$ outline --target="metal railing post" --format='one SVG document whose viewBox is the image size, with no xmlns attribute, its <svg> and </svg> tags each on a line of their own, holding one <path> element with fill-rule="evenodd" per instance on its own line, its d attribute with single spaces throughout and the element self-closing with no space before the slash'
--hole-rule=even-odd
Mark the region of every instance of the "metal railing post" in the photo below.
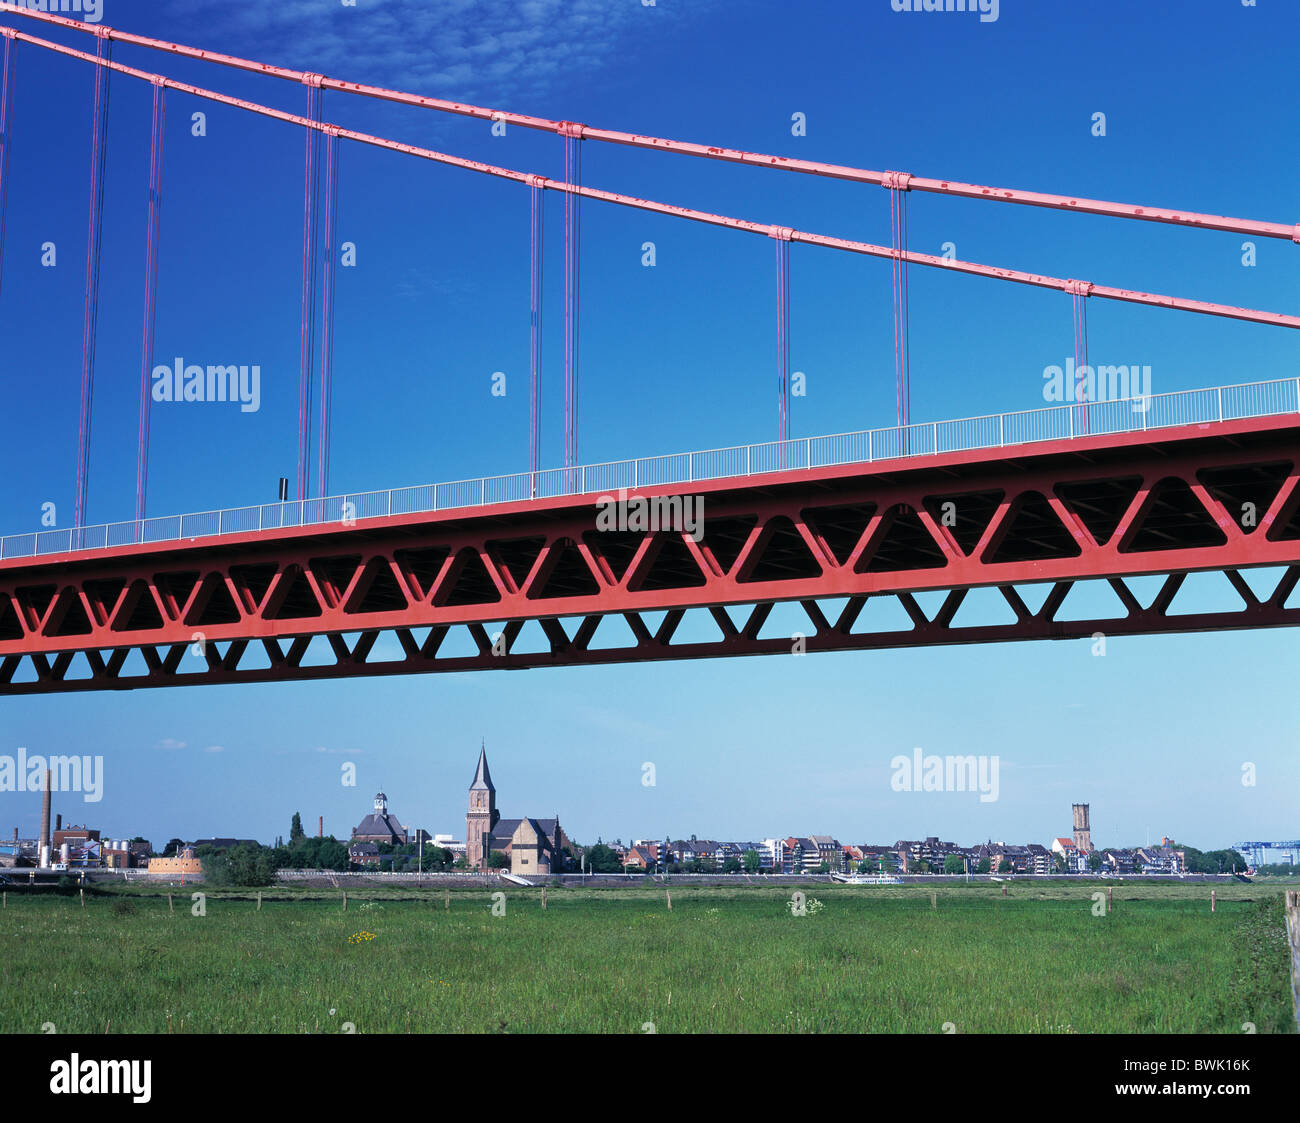
<svg viewBox="0 0 1300 1123">
<path fill-rule="evenodd" d="M 1217 389 L 1218 411 L 1218 418 L 1221 423 L 1223 420 L 1223 408 L 1222 389 L 1221 387 Z"/>
<path fill-rule="evenodd" d="M 999 447 L 1004 447 L 1005 443 L 1004 434 L 1004 426 L 1005 414 L 999 414 Z"/>
<path fill-rule="evenodd" d="M 480 505 L 485 505 L 485 478 L 481 478 L 480 482 L 481 484 L 480 493 Z"/>
<path fill-rule="evenodd" d="M 812 467 L 811 454 L 811 438 L 806 438 L 806 467 L 810 469 Z"/>
<path fill-rule="evenodd" d="M 692 452 L 688 454 L 688 482 L 693 482 L 694 478 L 693 461 L 694 453 Z"/>
</svg>

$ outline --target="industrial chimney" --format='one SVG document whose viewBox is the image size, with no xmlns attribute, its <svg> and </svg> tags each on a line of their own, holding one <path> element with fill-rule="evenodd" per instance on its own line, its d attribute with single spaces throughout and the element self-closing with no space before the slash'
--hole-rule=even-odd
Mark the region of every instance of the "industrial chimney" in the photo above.
<svg viewBox="0 0 1300 1123">
<path fill-rule="evenodd" d="M 51 770 L 45 769 L 42 799 L 42 813 L 40 834 L 38 844 L 38 855 L 42 848 L 49 847 L 50 841 L 51 794 L 52 776 Z"/>
<path fill-rule="evenodd" d="M 318 837 L 323 837 L 323 815 L 319 816 L 318 831 Z"/>
<path fill-rule="evenodd" d="M 59 832 L 62 828 L 62 820 L 61 813 L 55 815 L 55 830 Z"/>
</svg>

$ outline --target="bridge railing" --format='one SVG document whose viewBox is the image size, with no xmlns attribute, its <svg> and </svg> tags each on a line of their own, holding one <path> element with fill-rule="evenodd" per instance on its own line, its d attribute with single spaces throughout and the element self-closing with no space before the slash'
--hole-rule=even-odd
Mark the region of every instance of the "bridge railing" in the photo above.
<svg viewBox="0 0 1300 1123">
<path fill-rule="evenodd" d="M 1116 434 L 1300 412 L 1300 379 L 1291 378 L 1096 402 L 1056 405 L 1030 410 L 589 465 L 245 507 L 67 529 L 51 529 L 0 538 L 0 559 L 13 558 L 333 523 L 346 525 L 356 520 L 581 494 L 615 494 L 620 490 L 962 451 L 1013 446 L 1092 435 Z"/>
</svg>

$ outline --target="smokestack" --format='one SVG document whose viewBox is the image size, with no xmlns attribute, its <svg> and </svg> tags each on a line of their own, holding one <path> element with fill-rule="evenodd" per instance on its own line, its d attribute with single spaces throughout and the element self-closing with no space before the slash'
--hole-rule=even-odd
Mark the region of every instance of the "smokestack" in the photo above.
<svg viewBox="0 0 1300 1123">
<path fill-rule="evenodd" d="M 46 769 L 44 776 L 41 825 L 40 834 L 38 842 L 38 853 L 40 852 L 39 848 L 48 846 L 50 842 L 51 787 L 52 781 L 52 770 Z"/>
<path fill-rule="evenodd" d="M 323 837 L 323 815 L 319 816 L 318 831 L 318 837 Z"/>
<path fill-rule="evenodd" d="M 62 829 L 62 819 L 61 814 L 56 814 L 55 830 L 58 831 Z"/>
<path fill-rule="evenodd" d="M 288 478 L 279 477 L 278 494 L 278 498 L 280 502 L 285 502 L 288 498 Z"/>
</svg>

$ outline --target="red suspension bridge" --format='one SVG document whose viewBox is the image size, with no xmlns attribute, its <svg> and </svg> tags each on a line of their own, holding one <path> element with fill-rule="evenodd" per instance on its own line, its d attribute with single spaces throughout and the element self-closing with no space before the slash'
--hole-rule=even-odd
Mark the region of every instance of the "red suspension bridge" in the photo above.
<svg viewBox="0 0 1300 1123">
<path fill-rule="evenodd" d="M 907 246 L 907 195 L 920 191 L 1300 242 L 1299 226 L 991 187 L 756 154 L 537 118 L 340 81 L 0 4 L 0 11 L 95 36 L 89 51 L 0 26 L 0 284 L 19 48 L 52 51 L 87 63 L 94 75 L 81 395 L 74 526 L 0 539 L 0 693 L 29 693 L 689 658 L 816 651 L 1297 625 L 1300 572 L 1300 382 L 1294 378 L 941 422 L 914 423 L 908 414 L 907 267 L 916 265 L 1062 291 L 1074 305 L 1076 362 L 1087 367 L 1086 301 L 1108 299 L 1295 330 L 1300 317 L 918 254 Z M 531 223 L 529 470 L 518 475 L 328 497 L 335 228 L 339 145 L 346 140 L 513 181 L 528 189 Z M 297 499 L 273 504 L 160 518 L 147 515 L 150 390 L 167 96 L 171 91 L 278 120 L 305 133 Z M 777 439 L 770 443 L 597 465 L 579 463 L 579 205 L 584 198 L 773 238 L 776 260 Z M 109 83 L 119 76 L 153 85 L 135 517 L 123 523 L 86 527 Z M 791 439 L 788 247 L 791 241 L 891 260 L 898 424 L 888 429 Z M 608 192 L 582 183 L 580 153 L 585 140 L 877 185 L 891 193 L 891 243 L 881 246 Z M 557 180 L 342 128 L 321 119 L 324 90 L 551 132 L 563 140 L 565 179 Z M 564 465 L 540 464 L 542 213 L 546 192 L 564 196 Z M 122 64 L 111 57 L 116 42 L 304 84 L 308 108 L 301 116 Z M 599 528 L 600 502 L 613 493 L 670 507 L 686 493 L 704 500 L 700 526 Z M 1171 612 L 1189 573 L 1220 572 L 1242 600 L 1238 611 Z M 1061 609 L 1077 582 L 1102 579 L 1114 590 L 1118 612 L 1102 619 L 1070 619 Z M 965 622 L 963 605 L 980 588 L 996 589 L 1008 619 L 998 624 Z M 865 626 L 864 608 L 877 597 L 899 604 L 911 627 L 884 631 Z M 797 636 L 768 627 L 774 605 L 796 602 L 808 624 Z M 711 620 L 714 639 L 681 634 L 682 620 L 693 610 Z M 1277 569 L 1271 589 L 1262 592 L 1241 573 L 1257 566 Z M 610 647 L 601 629 L 618 617 L 631 641 Z M 1143 604 L 1131 580 L 1160 576 L 1156 596 Z M 450 653 L 452 628 L 469 633 L 471 654 Z M 534 622 L 544 639 L 530 648 L 519 637 Z M 937 591 L 939 607 L 924 612 L 918 595 Z M 1036 606 L 1025 586 L 1046 590 Z M 308 489 L 315 443 L 315 496 Z"/>
</svg>

